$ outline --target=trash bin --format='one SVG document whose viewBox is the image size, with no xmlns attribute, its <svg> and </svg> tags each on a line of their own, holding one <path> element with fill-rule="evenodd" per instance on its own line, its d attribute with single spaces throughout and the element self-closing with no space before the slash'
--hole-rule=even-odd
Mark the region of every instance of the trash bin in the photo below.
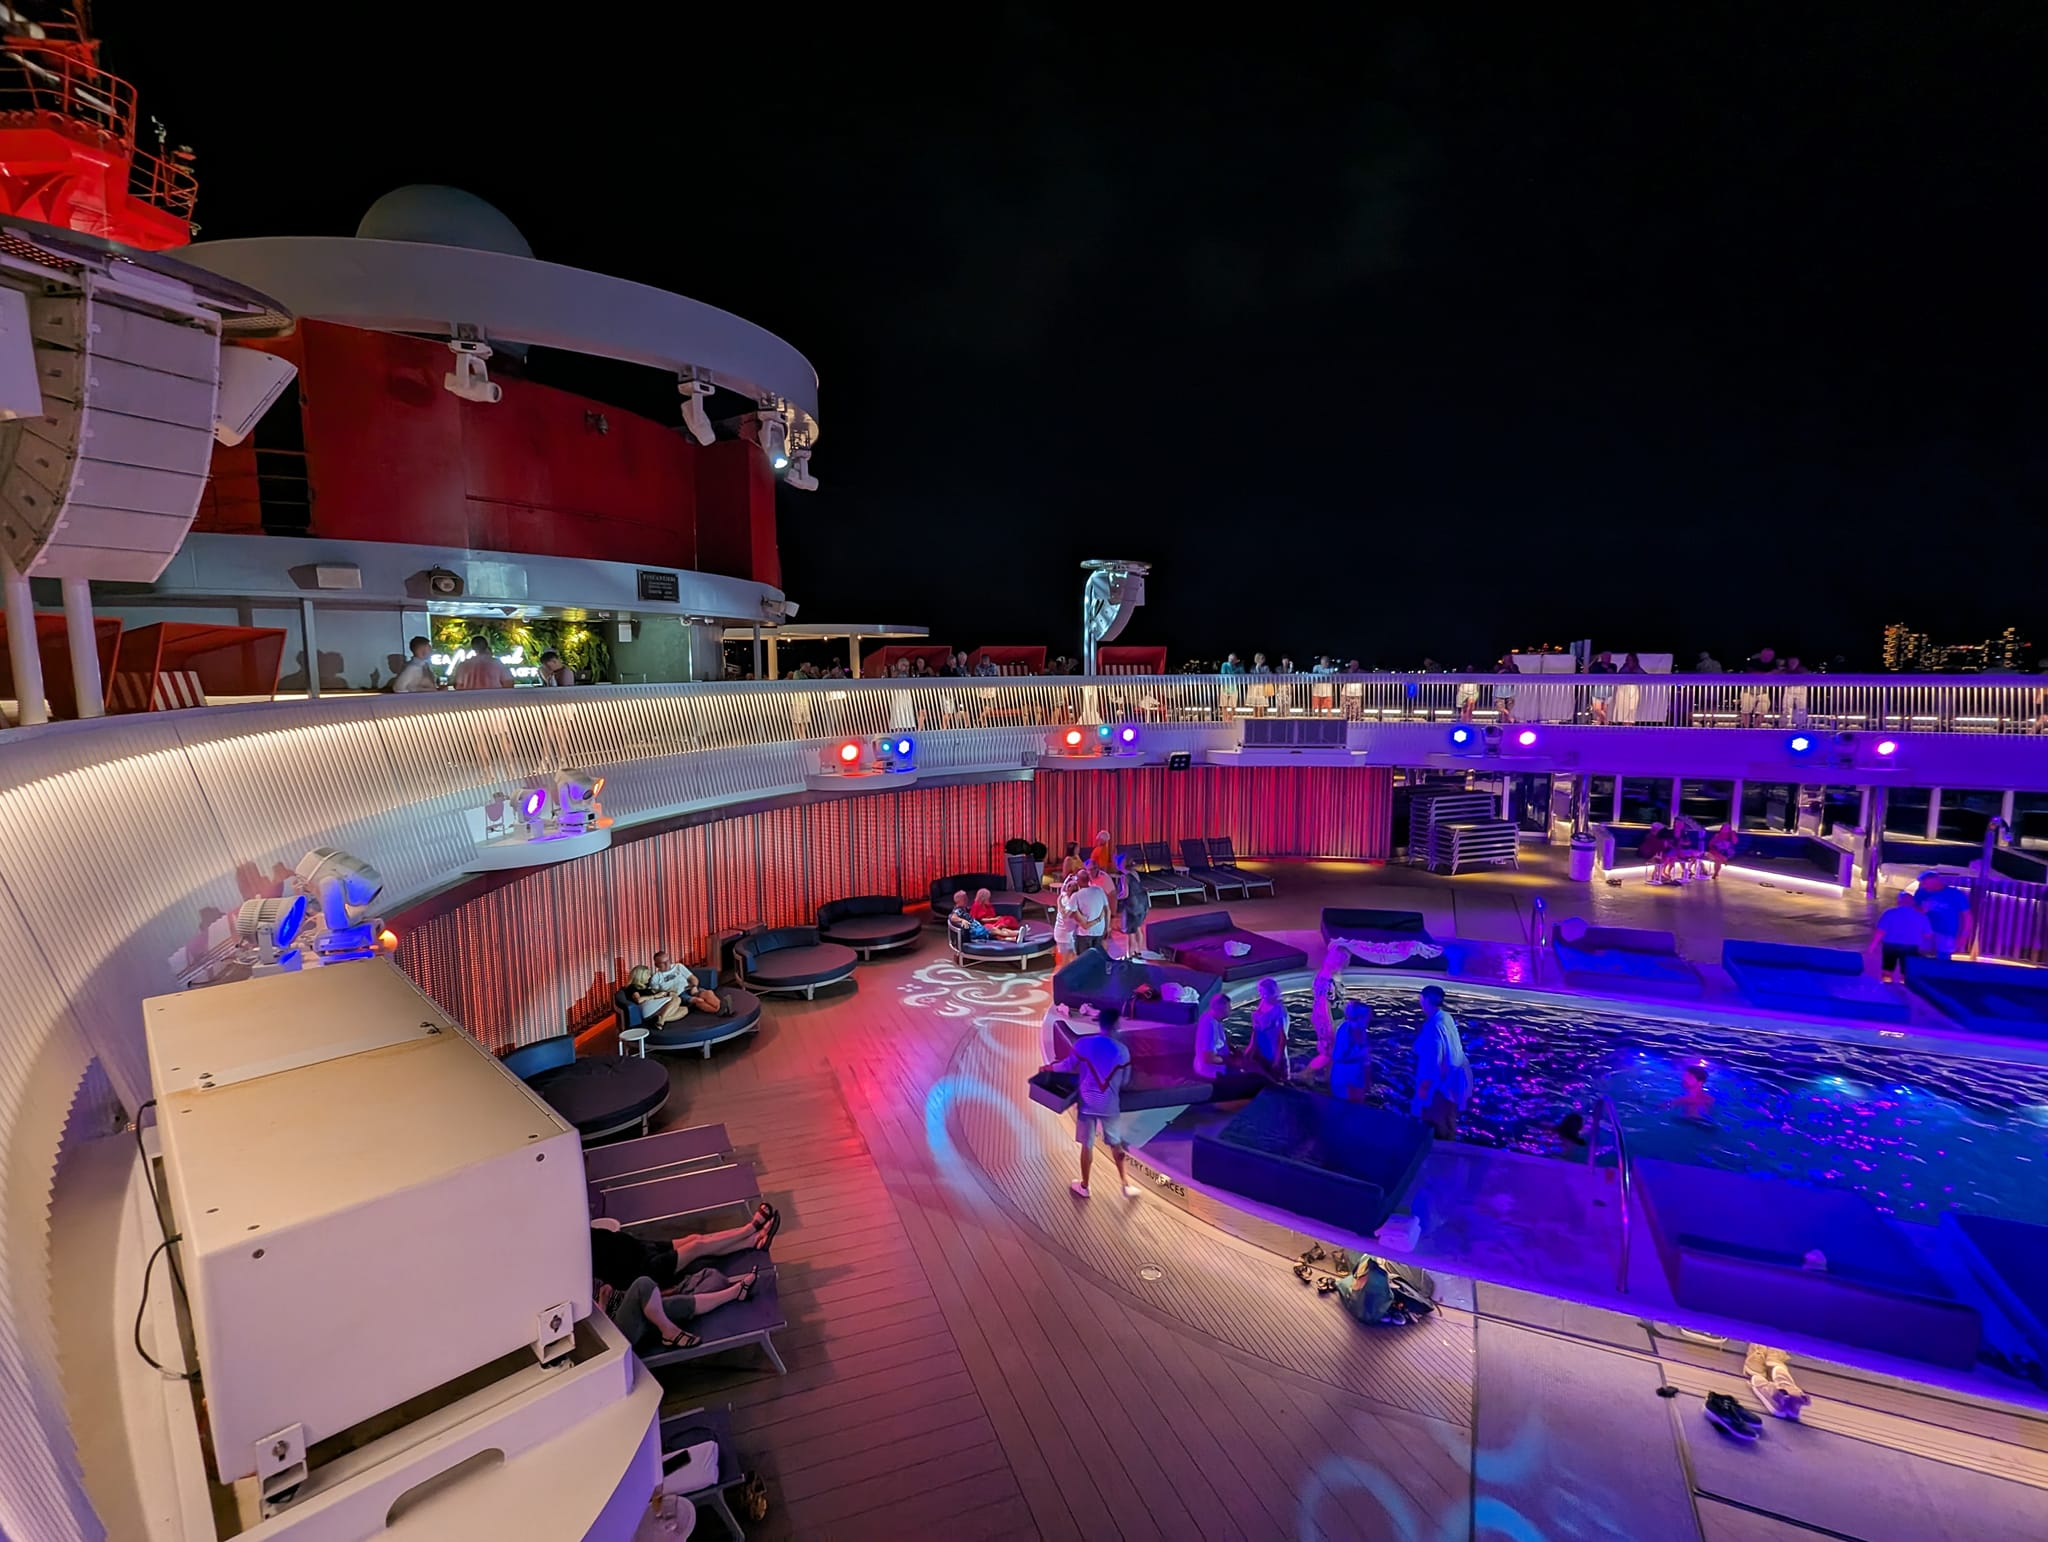
<svg viewBox="0 0 2048 1542">
<path fill-rule="evenodd" d="M 1036 892 L 1039 887 L 1039 866 L 1026 854 L 1005 854 L 1006 887 L 1013 892 Z"/>
<path fill-rule="evenodd" d="M 1569 879 L 1574 882 L 1590 882 L 1593 876 L 1595 846 L 1594 837 L 1585 833 L 1575 833 L 1570 839 L 1569 866 Z"/>
</svg>

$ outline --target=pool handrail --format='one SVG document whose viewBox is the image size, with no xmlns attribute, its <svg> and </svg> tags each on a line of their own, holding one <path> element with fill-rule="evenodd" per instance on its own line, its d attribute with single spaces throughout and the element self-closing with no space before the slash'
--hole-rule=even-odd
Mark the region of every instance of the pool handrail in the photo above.
<svg viewBox="0 0 2048 1542">
<path fill-rule="evenodd" d="M 1632 1224 L 1633 1184 L 1632 1167 L 1623 1127 L 1611 1096 L 1603 1094 L 1595 1106 L 1594 1117 L 1595 1127 L 1588 1142 L 1588 1162 L 1590 1166 L 1598 1161 L 1599 1126 L 1604 1122 L 1611 1130 L 1614 1142 L 1620 1194 L 1620 1246 L 1617 1270 L 1617 1290 L 1624 1295 L 1628 1292 Z"/>
</svg>

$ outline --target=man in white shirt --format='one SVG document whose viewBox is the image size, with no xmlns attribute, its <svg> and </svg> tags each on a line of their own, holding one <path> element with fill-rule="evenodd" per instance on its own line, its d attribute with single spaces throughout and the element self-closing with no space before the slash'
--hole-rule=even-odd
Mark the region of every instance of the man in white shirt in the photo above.
<svg viewBox="0 0 2048 1542">
<path fill-rule="evenodd" d="M 441 683 L 434 674 L 430 660 L 431 646 L 429 639 L 423 636 L 415 636 L 409 640 L 409 660 L 394 679 L 391 688 L 392 693 L 432 692 L 441 688 Z"/>
<path fill-rule="evenodd" d="M 1112 901 L 1102 875 L 1091 859 L 1084 867 L 1084 881 L 1075 888 L 1067 902 L 1076 919 L 1076 954 L 1098 947 L 1105 948 Z"/>
<path fill-rule="evenodd" d="M 489 651 L 488 639 L 480 635 L 469 640 L 470 655 L 456 664 L 451 674 L 451 686 L 457 690 L 513 688 L 516 682 L 509 668 Z"/>
<path fill-rule="evenodd" d="M 686 966 L 676 963 L 668 952 L 662 950 L 654 953 L 651 977 L 653 987 L 672 998 L 682 1010 L 671 1015 L 679 1016 L 690 1009 L 716 1014 L 722 1010 L 722 1003 L 716 992 L 702 987 L 693 972 Z"/>
<path fill-rule="evenodd" d="M 1454 1140 L 1458 1118 L 1469 1099 L 1473 1088 L 1472 1072 L 1456 1021 L 1445 1007 L 1445 992 L 1434 984 L 1421 990 L 1420 1001 L 1425 1021 L 1415 1040 L 1416 1085 L 1411 1110 L 1431 1125 L 1438 1139 Z"/>
<path fill-rule="evenodd" d="M 1136 1198 L 1138 1190 L 1127 1178 L 1125 1141 L 1121 1126 L 1120 1093 L 1131 1073 L 1131 1055 L 1120 1034 L 1120 1015 L 1112 1008 L 1100 1013 L 1098 1033 L 1077 1036 L 1069 1054 L 1060 1061 L 1041 1069 L 1076 1075 L 1078 1104 L 1076 1138 L 1080 1148 L 1080 1179 L 1069 1185 L 1076 1197 L 1088 1199 L 1093 1148 L 1098 1135 L 1109 1148 L 1125 1198 Z"/>
</svg>

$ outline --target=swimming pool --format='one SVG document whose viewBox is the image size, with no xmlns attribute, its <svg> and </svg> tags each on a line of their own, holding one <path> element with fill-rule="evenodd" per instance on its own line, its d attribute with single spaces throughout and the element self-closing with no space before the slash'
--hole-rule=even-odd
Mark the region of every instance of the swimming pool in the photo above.
<svg viewBox="0 0 2048 1542">
<path fill-rule="evenodd" d="M 1600 1094 L 1612 1096 L 1633 1153 L 1853 1189 L 1901 1218 L 1930 1223 L 1950 1207 L 2048 1224 L 2048 1068 L 1959 1059 L 1876 1045 L 1801 1041 L 1787 1034 L 1720 1028 L 1589 1005 L 1495 998 L 1451 990 L 1447 1003 L 1458 1020 L 1477 1083 L 1459 1133 L 1475 1143 L 1550 1156 L 1578 1155 L 1554 1133 L 1560 1118 L 1576 1110 L 1589 1120 Z M 1413 1086 L 1413 1038 L 1422 1021 L 1415 985 L 1350 989 L 1373 1007 L 1374 1100 L 1406 1109 Z M 1714 1108 L 1704 1121 L 1685 1120 L 1666 1107 L 1681 1091 L 1680 1066 L 1695 1059 L 1707 1061 Z M 1291 1058 L 1298 1069 L 1315 1052 L 1307 986 L 1289 993 Z M 1250 1002 L 1234 1009 L 1228 1027 L 1240 1047 L 1250 1032 Z"/>
</svg>

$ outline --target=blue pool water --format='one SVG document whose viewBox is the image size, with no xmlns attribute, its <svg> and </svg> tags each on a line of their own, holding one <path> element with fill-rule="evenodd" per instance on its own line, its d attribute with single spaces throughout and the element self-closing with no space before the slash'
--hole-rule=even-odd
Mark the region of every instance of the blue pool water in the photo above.
<svg viewBox="0 0 2048 1542">
<path fill-rule="evenodd" d="M 1554 1127 L 1568 1111 L 1590 1117 L 1601 1093 L 1613 1097 L 1633 1153 L 1852 1189 L 1904 1219 L 1931 1222 L 1950 1207 L 2048 1224 L 2048 1068 L 1957 1059 L 1874 1045 L 1803 1041 L 1786 1034 L 1722 1029 L 1589 1006 L 1499 1000 L 1452 991 L 1448 997 L 1475 1073 L 1476 1091 L 1460 1125 L 1461 1139 L 1530 1153 L 1567 1155 Z M 1406 1109 L 1413 1084 L 1413 1038 L 1422 1021 L 1415 986 L 1352 990 L 1373 1006 L 1374 1100 Z M 1681 1118 L 1666 1106 L 1681 1093 L 1681 1065 L 1706 1060 L 1713 1111 L 1701 1122 Z M 1291 1054 L 1297 1069 L 1315 1052 L 1307 988 L 1289 993 Z M 1250 1031 L 1251 1006 L 1234 1010 L 1229 1028 L 1240 1047 Z"/>
</svg>

